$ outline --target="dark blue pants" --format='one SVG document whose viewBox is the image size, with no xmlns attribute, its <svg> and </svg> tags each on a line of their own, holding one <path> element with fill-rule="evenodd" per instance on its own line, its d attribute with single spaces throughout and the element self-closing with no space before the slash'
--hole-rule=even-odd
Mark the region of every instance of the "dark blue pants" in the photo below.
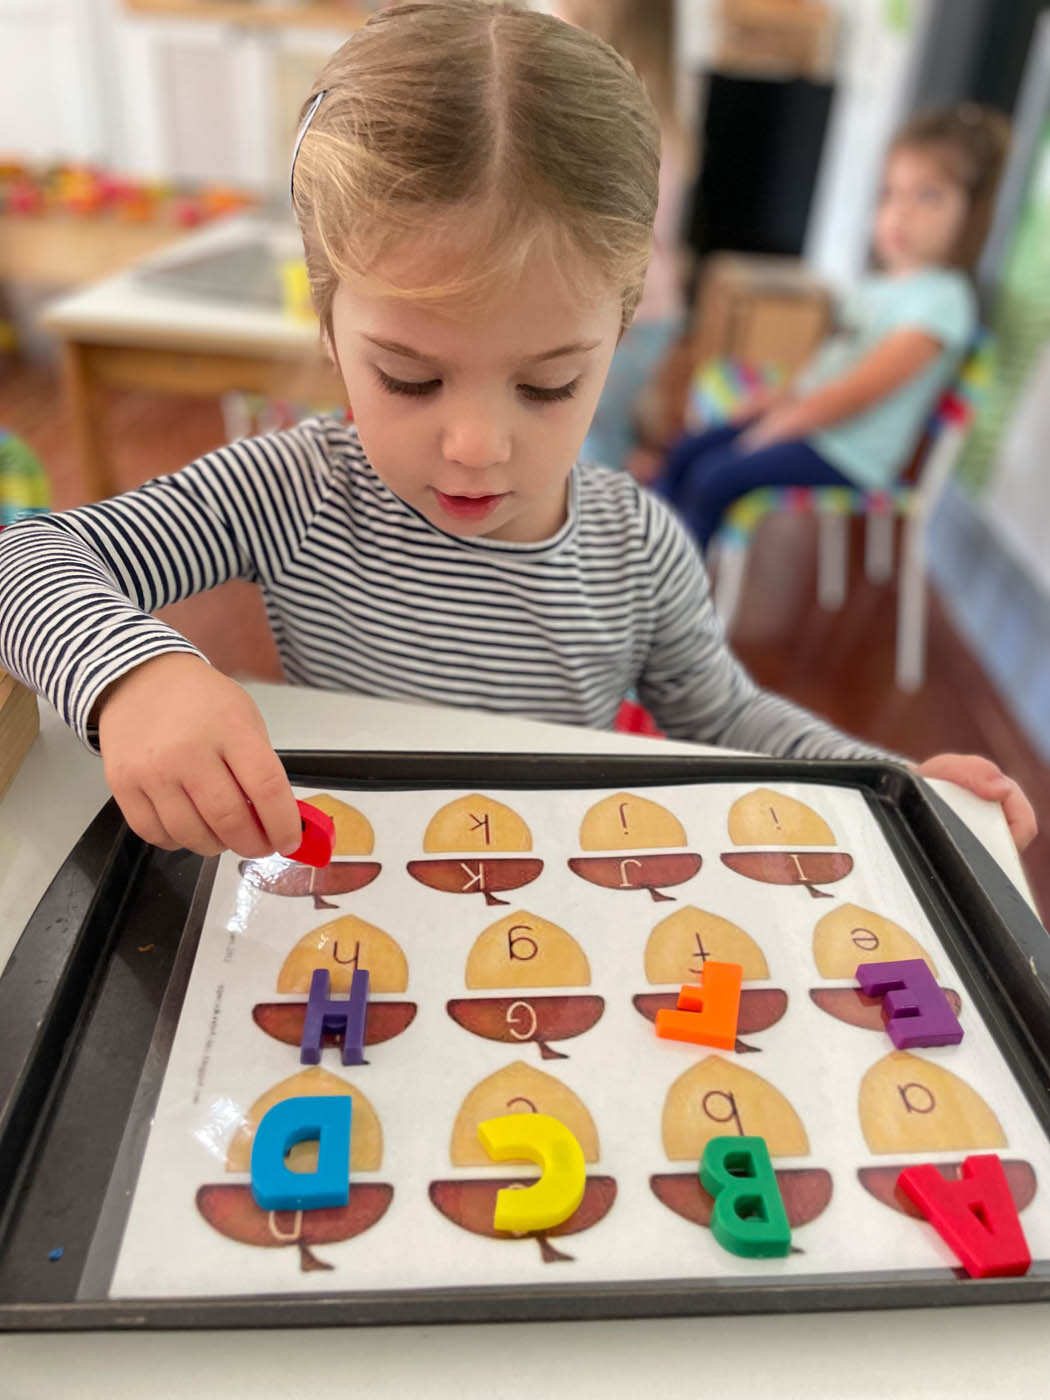
<svg viewBox="0 0 1050 1400">
<path fill-rule="evenodd" d="M 675 507 L 696 536 L 703 550 L 716 532 L 726 510 L 736 500 L 757 488 L 771 486 L 852 486 L 851 482 L 803 439 L 780 442 L 750 452 L 736 441 L 746 424 L 729 424 L 682 438 L 670 452 L 665 470 L 652 489 Z"/>
</svg>

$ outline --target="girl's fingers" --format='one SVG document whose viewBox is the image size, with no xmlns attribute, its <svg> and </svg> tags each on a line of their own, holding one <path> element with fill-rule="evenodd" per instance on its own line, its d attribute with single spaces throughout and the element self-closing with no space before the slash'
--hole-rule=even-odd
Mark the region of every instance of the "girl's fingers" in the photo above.
<svg viewBox="0 0 1050 1400">
<path fill-rule="evenodd" d="M 988 800 L 1002 800 L 1012 784 L 993 761 L 980 756 L 944 754 L 931 759 L 920 765 L 918 771 L 922 776 L 938 778 L 953 782 Z"/>
<path fill-rule="evenodd" d="M 226 847 L 202 817 L 191 799 L 182 787 L 171 786 L 151 795 L 158 816 L 176 845 L 206 857 L 220 854 Z"/>
<path fill-rule="evenodd" d="M 1002 772 L 994 762 L 984 757 L 943 754 L 927 761 L 916 770 L 923 776 L 945 779 L 969 790 L 982 799 L 1000 803 L 1017 848 L 1022 852 L 1031 842 L 1039 830 L 1033 807 L 1018 784 Z"/>
<path fill-rule="evenodd" d="M 251 805 L 226 763 L 217 757 L 205 776 L 184 779 L 183 788 L 201 818 L 225 849 L 230 849 L 245 858 L 261 858 L 275 850 L 258 821 Z"/>
<path fill-rule="evenodd" d="M 1038 833 L 1038 823 L 1033 806 L 1016 783 L 1011 782 L 1010 791 L 1004 798 L 1002 803 L 1005 816 L 1016 844 L 1019 851 L 1024 851 Z"/>
<path fill-rule="evenodd" d="M 302 822 L 287 774 L 264 734 L 250 736 L 227 746 L 224 756 L 229 769 L 240 788 L 253 806 L 255 819 L 265 836 L 267 852 L 274 851 L 287 855 L 296 850 L 302 841 Z"/>
<path fill-rule="evenodd" d="M 174 840 L 161 821 L 151 800 L 141 788 L 117 795 L 118 804 L 130 828 L 146 842 L 162 849 L 172 851 L 180 848 L 180 843 Z"/>
</svg>

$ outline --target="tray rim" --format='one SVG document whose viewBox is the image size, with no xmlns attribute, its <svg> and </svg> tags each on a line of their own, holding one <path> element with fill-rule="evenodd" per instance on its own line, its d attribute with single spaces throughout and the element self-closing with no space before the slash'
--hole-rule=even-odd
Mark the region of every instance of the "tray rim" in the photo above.
<svg viewBox="0 0 1050 1400">
<path fill-rule="evenodd" d="M 975 999 L 1044 1128 L 1050 1133 L 1050 938 L 1023 896 L 983 845 L 934 791 L 905 766 L 885 761 L 782 759 L 730 755 L 538 753 L 333 751 L 281 750 L 279 755 L 294 784 L 335 788 L 397 788 L 579 789 L 761 781 L 860 788 L 939 933 L 947 922 L 955 945 L 960 924 L 984 959 Z M 0 1331 L 394 1324 L 829 1311 L 1050 1300 L 1050 1268 L 1044 1272 L 1011 1279 L 971 1279 L 952 1269 L 879 1275 L 808 1275 L 799 1280 L 748 1278 L 572 1284 L 478 1285 L 457 1288 L 148 1299 L 67 1300 L 59 1302 L 0 1302 Z M 128 882 L 117 907 L 102 884 L 85 908 L 69 956 L 80 948 L 90 925 L 108 912 L 116 919 L 150 851 L 127 830 L 111 801 L 87 828 L 34 911 L 0 979 L 0 1009 L 6 980 L 26 937 L 33 944 L 71 862 L 81 878 L 90 878 L 89 852 L 103 881 L 125 873 Z M 990 943 L 1010 954 L 999 971 L 987 961 Z M 8 1138 L 10 1097 L 0 1115 L 0 1152 Z M 946 869 L 957 883 L 949 898 L 943 887 Z M 33 1142 L 26 1140 L 22 1152 L 28 1163 Z"/>
</svg>

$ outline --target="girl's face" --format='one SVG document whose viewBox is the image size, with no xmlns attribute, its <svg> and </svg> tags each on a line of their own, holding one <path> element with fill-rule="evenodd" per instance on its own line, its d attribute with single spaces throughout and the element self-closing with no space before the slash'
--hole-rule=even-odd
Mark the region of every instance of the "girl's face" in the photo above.
<svg viewBox="0 0 1050 1400">
<path fill-rule="evenodd" d="M 442 530 L 460 536 L 535 543 L 553 535 L 566 519 L 567 480 L 590 423 L 619 335 L 622 301 L 610 290 L 586 298 L 574 293 L 546 256 L 537 254 L 520 279 L 483 308 L 429 305 L 373 294 L 341 284 L 333 301 L 334 347 L 364 448 L 377 474 L 394 493 Z"/>
<path fill-rule="evenodd" d="M 902 147 L 892 153 L 888 159 L 875 223 L 874 246 L 879 263 L 891 274 L 910 272 L 923 267 L 948 263 L 962 231 L 968 205 L 964 189 L 948 175 L 934 155 L 927 151 Z"/>
</svg>

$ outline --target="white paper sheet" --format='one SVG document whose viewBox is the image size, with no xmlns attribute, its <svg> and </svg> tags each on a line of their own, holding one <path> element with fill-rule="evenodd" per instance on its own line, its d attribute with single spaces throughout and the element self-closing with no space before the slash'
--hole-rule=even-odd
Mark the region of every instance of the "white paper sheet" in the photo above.
<svg viewBox="0 0 1050 1400">
<path fill-rule="evenodd" d="M 776 784 L 777 792 L 805 802 L 823 817 L 855 867 L 817 899 L 804 887 L 758 883 L 727 868 L 729 808 L 753 786 L 722 784 L 638 789 L 678 817 L 703 868 L 656 903 L 644 889 L 601 888 L 573 874 L 566 862 L 581 855 L 580 829 L 585 813 L 611 790 L 485 792 L 524 818 L 543 869 L 537 880 L 500 895 L 507 905 L 488 907 L 480 894 L 442 893 L 408 876 L 406 864 L 424 858 L 423 832 L 434 813 L 467 791 L 332 792 L 364 813 L 374 829 L 379 878 L 352 894 L 331 896 L 332 910 L 256 888 L 241 877 L 235 856 L 221 859 L 110 1289 L 121 1298 L 689 1279 L 944 1269 L 958 1262 L 929 1226 L 879 1202 L 861 1185 L 858 1169 L 925 1161 L 956 1162 L 980 1148 L 964 1142 L 943 1151 L 877 1154 L 867 1145 L 857 1107 L 864 1073 L 894 1050 L 887 1033 L 849 1025 L 817 1008 L 810 990 L 852 984 L 821 978 L 813 960 L 816 921 L 849 903 L 902 924 L 934 959 L 941 984 L 961 992 L 964 1039 L 958 1046 L 914 1051 L 919 1060 L 946 1068 L 981 1096 L 1003 1129 L 1002 1159 L 1027 1162 L 1039 1184 L 1021 1219 L 1035 1260 L 1050 1259 L 1050 1145 L 859 792 L 845 788 Z M 300 937 L 347 914 L 367 921 L 393 937 L 408 959 L 407 990 L 373 999 L 414 1003 L 416 1016 L 401 1034 L 366 1049 L 366 1066 L 343 1067 L 337 1047 L 323 1050 L 322 1067 L 366 1094 L 382 1126 L 382 1161 L 376 1170 L 351 1174 L 350 1192 L 379 1184 L 393 1187 L 392 1201 L 375 1224 L 342 1242 L 311 1242 L 310 1223 L 285 1212 L 269 1219 L 271 1248 L 231 1240 L 204 1219 L 194 1201 L 202 1185 L 248 1185 L 249 1176 L 224 1169 L 231 1139 L 258 1096 L 301 1071 L 298 1047 L 275 1040 L 252 1021 L 256 1005 L 306 1000 L 275 990 L 281 965 Z M 763 1078 L 786 1098 L 806 1130 L 808 1153 L 774 1158 L 775 1167 L 830 1172 L 831 1203 L 792 1234 L 796 1254 L 756 1262 L 724 1252 L 709 1232 L 658 1201 L 649 1179 L 656 1174 L 696 1175 L 697 1161 L 668 1160 L 661 1129 L 665 1098 L 678 1076 L 712 1055 Z M 488 1238 L 455 1225 L 431 1203 L 431 1183 L 535 1175 L 534 1167 L 452 1166 L 449 1140 L 461 1103 L 478 1082 L 517 1062 L 555 1078 L 576 1094 L 595 1122 L 600 1152 L 587 1174 L 615 1181 L 615 1200 L 602 1219 L 585 1231 L 551 1236 L 550 1245 L 567 1258 L 547 1263 L 535 1238 Z M 677 990 L 646 982 L 643 953 L 654 926 L 688 905 L 730 920 L 750 935 L 768 960 L 769 978 L 745 982 L 745 990 L 778 988 L 787 994 L 787 1012 L 769 1028 L 741 1035 L 753 1053 L 723 1052 L 661 1039 L 631 1001 L 636 994 Z M 591 980 L 582 986 L 536 986 L 535 994 L 603 997 L 605 1009 L 591 1030 L 550 1044 L 566 1058 L 542 1059 L 537 1043 L 508 1044 L 475 1035 L 449 1017 L 449 1000 L 483 996 L 529 998 L 529 991 L 465 986 L 465 961 L 482 930 L 517 910 L 564 928 L 586 955 Z M 529 1012 L 518 1010 L 515 1023 L 527 1028 Z M 918 1119 L 922 1094 L 911 1090 Z"/>
</svg>

